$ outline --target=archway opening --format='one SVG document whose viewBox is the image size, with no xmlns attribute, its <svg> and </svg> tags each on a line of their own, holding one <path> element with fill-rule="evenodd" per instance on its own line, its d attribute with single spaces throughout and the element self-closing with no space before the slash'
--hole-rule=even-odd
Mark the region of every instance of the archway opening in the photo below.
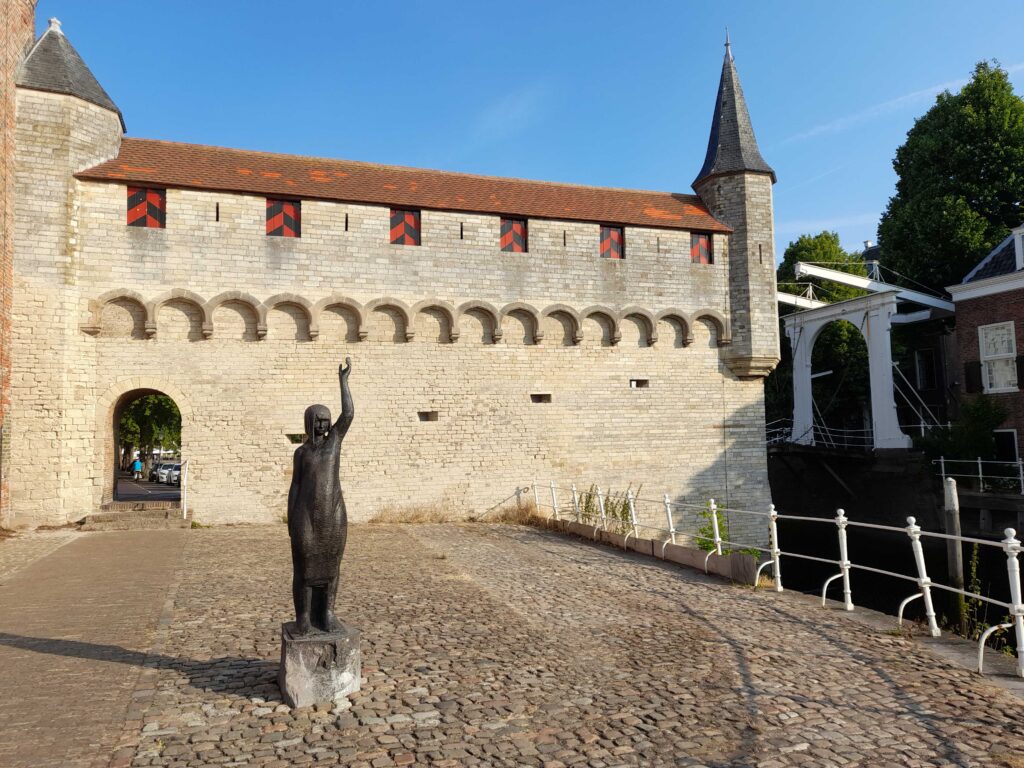
<svg viewBox="0 0 1024 768">
<path fill-rule="evenodd" d="M 181 447 L 181 415 L 178 406 L 172 398 L 160 391 L 149 389 L 135 389 L 120 396 L 113 412 L 114 475 L 113 484 L 115 501 L 179 501 L 183 479 Z"/>
<path fill-rule="evenodd" d="M 867 345 L 861 330 L 847 320 L 836 320 L 823 327 L 815 339 L 812 351 L 812 383 L 815 444 L 826 447 L 870 449 L 873 445 L 869 366 Z"/>
</svg>

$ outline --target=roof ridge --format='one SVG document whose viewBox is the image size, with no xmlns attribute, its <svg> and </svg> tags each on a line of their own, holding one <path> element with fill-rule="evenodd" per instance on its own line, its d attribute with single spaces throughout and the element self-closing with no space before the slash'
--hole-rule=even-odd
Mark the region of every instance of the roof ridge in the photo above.
<svg viewBox="0 0 1024 768">
<path fill-rule="evenodd" d="M 473 178 L 485 180 L 535 184 L 557 187 L 671 196 L 678 196 L 700 200 L 699 196 L 693 193 L 581 184 L 570 182 L 564 182 L 446 170 L 441 169 L 380 163 L 342 158 L 248 149 L 209 144 L 195 143 L 126 136 L 123 141 L 132 143 L 141 142 L 182 147 L 195 147 L 241 154 L 258 155 L 271 157 L 344 163 L 366 167 L 413 173 L 429 173 Z"/>
</svg>

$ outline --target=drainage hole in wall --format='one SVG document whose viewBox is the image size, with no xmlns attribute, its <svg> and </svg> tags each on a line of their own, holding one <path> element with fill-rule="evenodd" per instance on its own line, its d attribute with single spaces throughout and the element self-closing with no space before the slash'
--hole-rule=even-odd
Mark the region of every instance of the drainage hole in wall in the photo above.
<svg viewBox="0 0 1024 768">
<path fill-rule="evenodd" d="M 532 403 L 550 403 L 552 400 L 552 395 L 549 393 L 531 393 L 530 398 Z"/>
<path fill-rule="evenodd" d="M 640 389 L 649 388 L 649 379 L 630 379 L 630 389 Z"/>
<path fill-rule="evenodd" d="M 418 411 L 418 417 L 419 421 L 424 422 L 434 422 L 438 421 L 438 411 Z"/>
</svg>

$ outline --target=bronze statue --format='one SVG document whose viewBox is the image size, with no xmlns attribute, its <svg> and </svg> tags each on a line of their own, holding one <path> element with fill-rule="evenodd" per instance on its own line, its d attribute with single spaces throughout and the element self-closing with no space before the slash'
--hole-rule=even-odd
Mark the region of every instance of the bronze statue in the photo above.
<svg viewBox="0 0 1024 768">
<path fill-rule="evenodd" d="M 341 443 L 353 420 L 354 412 L 348 381 L 352 360 L 346 357 L 344 366 L 339 366 L 342 408 L 340 418 L 332 426 L 329 408 L 319 404 L 308 407 L 304 416 L 306 441 L 295 450 L 293 465 L 293 475 L 288 498 L 288 525 L 293 561 L 293 596 L 296 616 L 295 635 L 306 635 L 315 629 L 324 632 L 337 632 L 341 626 L 333 612 L 339 577 L 340 565 L 347 538 L 347 515 L 340 484 L 340 457 Z"/>
</svg>

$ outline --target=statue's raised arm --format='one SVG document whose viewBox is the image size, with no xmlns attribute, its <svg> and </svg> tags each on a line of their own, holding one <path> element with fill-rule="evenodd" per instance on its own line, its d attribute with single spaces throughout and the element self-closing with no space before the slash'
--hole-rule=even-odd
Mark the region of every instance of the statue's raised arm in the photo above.
<svg viewBox="0 0 1024 768">
<path fill-rule="evenodd" d="M 339 366 L 339 376 L 341 392 L 341 414 L 333 429 L 339 430 L 341 438 L 344 438 L 354 418 L 354 408 L 350 390 L 348 380 L 352 367 L 352 362 L 350 357 L 346 357 L 344 365 Z"/>
</svg>

